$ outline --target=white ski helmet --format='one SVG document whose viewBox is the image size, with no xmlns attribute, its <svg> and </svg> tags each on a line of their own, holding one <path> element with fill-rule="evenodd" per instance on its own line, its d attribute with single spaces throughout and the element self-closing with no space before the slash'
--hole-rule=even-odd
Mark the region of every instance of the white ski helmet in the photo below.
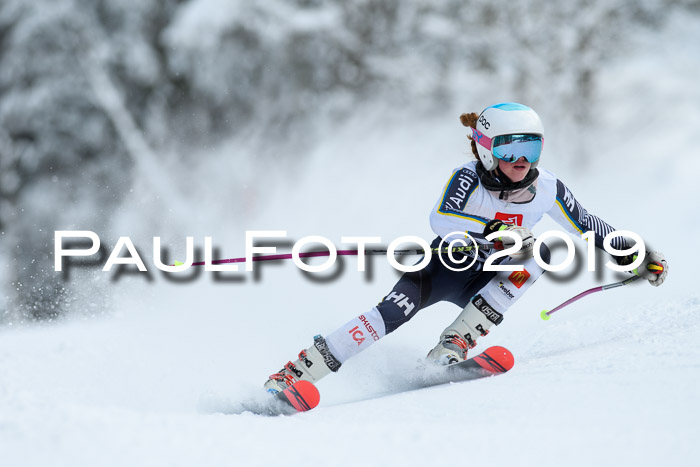
<svg viewBox="0 0 700 467">
<path fill-rule="evenodd" d="M 494 170 L 498 165 L 497 158 L 512 162 L 523 156 L 531 163 L 531 168 L 535 168 L 538 164 L 543 142 L 543 126 L 539 117 L 533 109 L 522 104 L 506 102 L 490 106 L 483 110 L 478 119 L 476 126 L 472 131 L 479 158 L 487 171 Z"/>
</svg>

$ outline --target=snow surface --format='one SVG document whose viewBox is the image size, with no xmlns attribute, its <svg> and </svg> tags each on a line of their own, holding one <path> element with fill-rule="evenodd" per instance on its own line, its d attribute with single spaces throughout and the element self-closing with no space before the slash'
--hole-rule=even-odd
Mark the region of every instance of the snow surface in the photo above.
<svg viewBox="0 0 700 467">
<path fill-rule="evenodd" d="M 402 384 L 458 310 L 451 304 L 437 304 L 318 384 L 322 397 L 320 408 L 305 414 L 271 417 L 241 412 L 243 405 L 264 402 L 261 385 L 269 374 L 310 344 L 313 334 L 327 332 L 369 308 L 388 292 L 398 276 L 382 258 L 373 258 L 371 279 L 355 271 L 356 258 L 346 259 L 344 272 L 324 282 L 312 282 L 289 263 L 261 264 L 259 281 L 244 273 L 228 274 L 229 281 L 214 282 L 210 273 L 186 284 L 172 284 L 154 272 L 152 283 L 133 275 L 109 284 L 118 302 L 116 313 L 100 318 L 66 320 L 55 324 L 0 328 L 0 458 L 3 466 L 148 465 L 430 465 L 434 464 L 571 466 L 612 465 L 697 465 L 700 428 L 700 298 L 697 289 L 693 232 L 700 228 L 694 201 L 700 193 L 696 180 L 700 165 L 692 153 L 700 126 L 700 96 L 689 57 L 698 50 L 649 41 L 645 56 L 633 56 L 606 71 L 606 108 L 601 110 L 599 160 L 610 161 L 605 171 L 581 171 L 558 161 L 555 155 L 572 149 L 556 142 L 546 145 L 543 166 L 556 171 L 587 209 L 620 228 L 634 230 L 667 256 L 671 268 L 667 284 L 657 289 L 640 283 L 590 296 L 542 322 L 538 313 L 595 284 L 618 280 L 618 275 L 581 273 L 563 282 L 545 275 L 479 346 L 504 345 L 514 353 L 517 365 L 508 374 L 488 379 L 378 397 Z M 406 234 L 432 238 L 426 216 L 450 171 L 464 162 L 465 142 L 451 111 L 432 120 L 403 121 L 375 132 L 371 117 L 331 133 L 289 183 L 264 188 L 269 201 L 252 222 L 214 227 L 218 217 L 192 229 L 192 235 L 213 235 L 225 258 L 242 254 L 244 230 L 287 229 L 290 240 L 320 234 L 339 244 L 341 235 L 381 236 L 385 242 Z M 690 44 L 687 28 L 677 27 L 678 43 Z M 637 116 L 654 108 L 654 121 L 641 124 Z M 544 118 L 549 131 L 556 132 L 557 124 Z M 536 234 L 557 226 L 543 222 Z M 122 225 L 135 215 L 125 208 Z M 508 100 L 494 92 L 487 101 Z M 109 275 L 93 273 L 106 283 Z"/>
</svg>

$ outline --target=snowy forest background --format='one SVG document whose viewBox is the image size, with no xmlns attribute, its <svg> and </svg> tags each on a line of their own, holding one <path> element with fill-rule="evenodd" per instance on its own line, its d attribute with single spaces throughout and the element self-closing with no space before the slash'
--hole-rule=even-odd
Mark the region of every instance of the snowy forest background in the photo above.
<svg viewBox="0 0 700 467">
<path fill-rule="evenodd" d="M 0 459 L 3 466 L 246 465 L 431 465 L 448 459 L 481 465 L 589 466 L 593 465 L 694 466 L 700 456 L 700 295 L 697 291 L 697 214 L 700 124 L 700 0 L 638 0 L 411 0 L 262 0 L 0 0 Z M 154 270 L 151 239 L 159 235 L 169 260 L 184 258 L 185 236 L 193 236 L 201 255 L 205 235 L 213 238 L 215 258 L 243 257 L 245 230 L 288 230 L 288 239 L 272 243 L 285 254 L 301 236 L 322 235 L 342 249 L 341 236 L 380 236 L 385 244 L 404 234 L 433 239 L 427 217 L 452 170 L 472 158 L 458 115 L 504 101 L 520 101 L 538 110 L 546 133 L 541 165 L 559 175 L 586 209 L 621 229 L 634 231 L 668 258 L 670 273 L 662 288 L 637 283 L 586 297 L 542 322 L 540 313 L 589 288 L 624 278 L 604 268 L 605 255 L 599 255 L 595 273 L 585 271 L 585 243 L 578 239 L 575 265 L 560 273 L 545 274 L 476 348 L 502 344 L 515 354 L 514 370 L 495 378 L 404 393 L 418 364 L 459 310 L 447 302 L 434 305 L 318 383 L 322 403 L 313 411 L 288 417 L 255 416 L 245 408 L 269 402 L 262 382 L 320 335 L 367 311 L 389 292 L 398 275 L 381 256 L 368 257 L 368 272 L 357 272 L 357 258 L 339 259 L 333 270 L 307 275 L 287 261 L 257 263 L 255 273 L 205 273 L 201 267 L 173 275 Z M 106 250 L 61 274 L 54 271 L 54 230 L 93 230 Z M 133 266 L 107 273 L 100 270 L 120 235 L 131 237 L 150 272 L 138 273 Z M 533 232 L 562 229 L 546 217 Z M 565 255 L 554 247 L 555 263 Z"/>
<path fill-rule="evenodd" d="M 95 230 L 109 248 L 120 234 L 148 240 L 155 235 L 170 236 L 174 247 L 201 225 L 208 235 L 222 223 L 238 233 L 267 205 L 270 185 L 295 190 L 294 178 L 308 169 L 312 150 L 354 124 L 365 139 L 391 128 L 439 119 L 450 124 L 462 111 L 476 111 L 503 98 L 524 102 L 537 109 L 546 123 L 549 147 L 567 147 L 555 157 L 592 176 L 600 167 L 597 152 L 600 131 L 608 143 L 613 137 L 602 126 L 610 82 L 600 76 L 613 65 L 643 54 L 643 48 L 671 40 L 679 25 L 667 26 L 672 17 L 696 28 L 700 2 L 691 0 L 599 1 L 544 2 L 539 0 L 487 1 L 314 0 L 247 2 L 232 0 L 61 0 L 2 0 L 0 12 L 0 320 L 13 322 L 53 318 L 66 311 L 86 311 L 78 289 L 52 271 L 53 230 Z M 92 312 L 109 308 L 108 294 L 94 294 Z M 640 103 L 635 118 L 650 118 L 659 110 Z M 353 164 L 353 154 L 326 154 L 340 165 Z M 400 164 L 403 147 L 397 146 L 386 154 Z M 677 44 L 691 49 L 687 60 L 698 62 L 698 46 Z"/>
</svg>

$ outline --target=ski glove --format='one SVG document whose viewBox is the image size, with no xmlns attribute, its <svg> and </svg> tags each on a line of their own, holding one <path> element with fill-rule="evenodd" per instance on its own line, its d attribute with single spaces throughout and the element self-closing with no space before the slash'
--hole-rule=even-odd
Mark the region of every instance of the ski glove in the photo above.
<svg viewBox="0 0 700 467">
<path fill-rule="evenodd" d="M 487 223 L 483 231 L 484 236 L 497 232 L 508 231 L 513 233 L 522 238 L 522 246 L 517 252 L 508 254 L 511 258 L 519 260 L 526 260 L 533 257 L 533 248 L 535 240 L 534 236 L 528 228 L 514 225 L 506 224 L 500 220 L 494 219 Z M 503 236 L 495 239 L 494 245 L 496 249 L 506 249 L 515 246 L 515 241 L 508 236 Z"/>
<path fill-rule="evenodd" d="M 644 279 L 648 280 L 651 285 L 658 286 L 664 282 L 668 272 L 668 265 L 663 254 L 656 251 L 647 251 L 643 263 L 635 270 L 633 272 Z"/>
</svg>

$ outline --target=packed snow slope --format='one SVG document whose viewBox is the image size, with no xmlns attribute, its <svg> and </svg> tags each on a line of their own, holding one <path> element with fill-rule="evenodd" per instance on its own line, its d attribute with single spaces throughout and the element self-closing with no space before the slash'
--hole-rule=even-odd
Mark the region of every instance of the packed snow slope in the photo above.
<svg viewBox="0 0 700 467">
<path fill-rule="evenodd" d="M 542 322 L 538 313 L 593 285 L 620 279 L 614 273 L 588 274 L 584 265 L 568 276 L 544 276 L 479 346 L 504 345 L 516 355 L 513 371 L 499 377 L 385 396 L 381 395 L 404 387 L 418 363 L 459 310 L 450 304 L 436 304 L 319 383 L 322 399 L 316 411 L 290 416 L 268 417 L 245 412 L 242 407 L 265 402 L 261 386 L 267 376 L 312 343 L 313 334 L 326 333 L 371 307 L 388 292 L 398 276 L 381 256 L 370 259 L 371 275 L 356 272 L 357 258 L 346 259 L 339 274 L 312 281 L 289 262 L 259 265 L 258 274 L 228 273 L 217 282 L 209 272 L 180 285 L 165 280 L 161 274 L 123 276 L 110 282 L 108 274 L 97 271 L 74 275 L 88 287 L 113 292 L 116 311 L 100 318 L 74 319 L 43 325 L 0 328 L 0 458 L 3 466 L 302 465 L 431 465 L 437 463 L 510 466 L 697 465 L 700 407 L 700 297 L 697 291 L 697 175 L 700 165 L 692 152 L 700 136 L 700 89 L 691 82 L 697 71 L 684 48 L 648 43 L 648 54 L 607 70 L 606 107 L 600 110 L 601 135 L 595 135 L 595 168 L 569 166 L 556 156 L 574 150 L 553 136 L 546 147 L 541 165 L 558 173 L 585 207 L 618 228 L 635 231 L 667 256 L 671 268 L 667 283 L 658 289 L 639 283 L 589 296 Z M 385 244 L 402 234 L 432 238 L 426 218 L 451 170 L 468 160 L 466 141 L 456 119 L 457 111 L 473 110 L 510 97 L 493 94 L 431 120 L 405 120 L 376 132 L 371 117 L 332 132 L 289 183 L 263 187 L 267 202 L 253 221 L 233 226 L 225 221 L 225 205 L 211 207 L 211 222 L 193 227 L 192 236 L 213 235 L 222 257 L 242 256 L 244 230 L 287 230 L 289 239 L 321 234 L 340 246 L 340 236 L 381 236 Z M 122 236 L 139 222 L 138 213 L 124 208 Z M 557 122 L 542 115 L 549 132 L 556 134 Z M 544 221 L 535 234 L 558 227 Z M 577 258 L 586 257 L 580 240 Z M 654 108 L 643 123 L 637 117 Z"/>
</svg>

